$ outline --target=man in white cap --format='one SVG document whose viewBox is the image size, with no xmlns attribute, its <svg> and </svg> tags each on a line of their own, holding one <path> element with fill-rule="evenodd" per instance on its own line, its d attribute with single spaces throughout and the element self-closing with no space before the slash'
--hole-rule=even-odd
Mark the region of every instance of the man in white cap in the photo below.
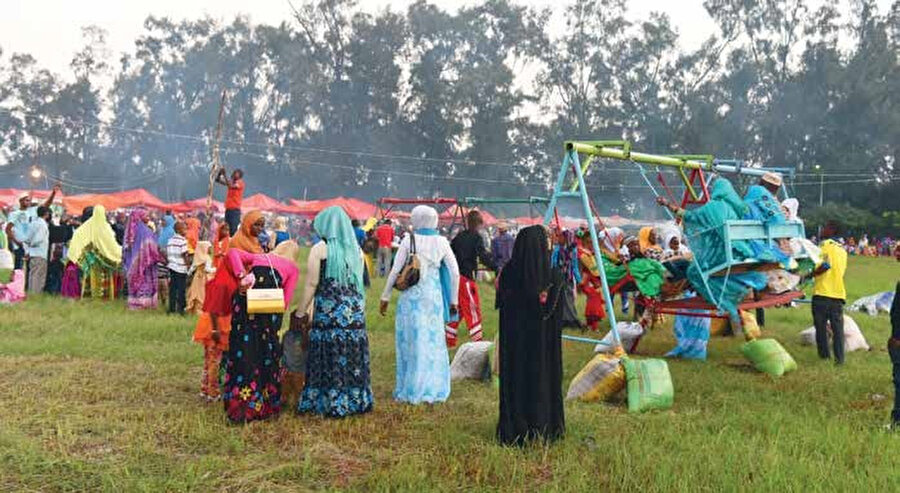
<svg viewBox="0 0 900 493">
<path fill-rule="evenodd" d="M 23 241 L 29 237 L 29 224 L 38 217 L 37 211 L 38 205 L 33 204 L 32 195 L 30 192 L 21 194 L 19 201 L 20 209 L 10 212 L 6 228 L 6 233 L 9 240 L 9 244 L 15 255 L 15 269 L 22 269 L 24 266 L 25 254 L 25 248 Z M 56 185 L 45 202 L 41 205 L 48 208 L 51 206 L 56 195 L 61 189 L 60 185 Z"/>
<path fill-rule="evenodd" d="M 783 178 L 781 174 L 773 172 L 765 172 L 761 178 L 759 184 L 768 190 L 773 196 L 777 196 L 778 192 L 781 187 L 783 183 Z"/>
</svg>

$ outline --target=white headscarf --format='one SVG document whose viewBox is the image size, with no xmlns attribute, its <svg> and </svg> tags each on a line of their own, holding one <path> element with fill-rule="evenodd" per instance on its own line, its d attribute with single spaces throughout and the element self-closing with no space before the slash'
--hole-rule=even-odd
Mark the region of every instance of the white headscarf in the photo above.
<svg viewBox="0 0 900 493">
<path fill-rule="evenodd" d="M 608 251 L 613 252 L 617 252 L 622 245 L 623 247 L 624 232 L 621 228 L 615 227 L 610 227 L 598 232 L 598 238 L 602 247 Z"/>
<path fill-rule="evenodd" d="M 418 205 L 411 212 L 410 220 L 414 230 L 425 229 L 437 229 L 439 221 L 439 217 L 437 211 L 432 207 L 424 205 Z"/>
<path fill-rule="evenodd" d="M 799 207 L 799 203 L 798 199 L 794 198 L 789 198 L 785 200 L 780 204 L 788 211 L 786 215 L 788 220 L 793 221 L 799 220 L 798 213 Z"/>
</svg>

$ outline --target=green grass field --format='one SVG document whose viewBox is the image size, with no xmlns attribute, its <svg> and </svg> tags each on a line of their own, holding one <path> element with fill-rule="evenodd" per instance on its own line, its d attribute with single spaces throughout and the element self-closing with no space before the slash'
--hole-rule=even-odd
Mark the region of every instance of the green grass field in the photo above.
<svg viewBox="0 0 900 493">
<path fill-rule="evenodd" d="M 493 441 L 498 406 L 494 387 L 476 382 L 456 383 L 447 404 L 415 407 L 391 402 L 394 379 L 393 319 L 376 314 L 378 282 L 367 298 L 376 409 L 372 414 L 341 420 L 299 417 L 288 411 L 276 420 L 242 426 L 229 425 L 220 406 L 204 404 L 198 398 L 202 348 L 190 341 L 194 320 L 155 313 L 130 313 L 123 304 L 39 298 L 0 311 L 0 491 L 126 491 L 491 490 L 516 491 L 557 490 L 730 491 L 756 489 L 770 491 L 894 491 L 900 479 L 900 435 L 884 431 L 892 401 L 891 368 L 884 344 L 890 331 L 888 317 L 853 314 L 874 350 L 851 353 L 842 369 L 817 358 L 814 348 L 800 346 L 797 333 L 812 324 L 808 306 L 769 311 L 765 335 L 779 339 L 797 360 L 800 370 L 776 381 L 753 370 L 739 353 L 740 340 L 719 337 L 710 342 L 707 362 L 670 361 L 676 396 L 673 410 L 642 415 L 628 414 L 621 404 L 566 403 L 567 437 L 550 447 L 504 448 Z M 852 258 L 847 279 L 850 299 L 892 288 L 900 276 L 900 264 L 892 260 Z M 565 386 L 590 357 L 592 346 L 567 341 L 564 346 Z M 659 356 L 674 346 L 669 324 L 642 340 L 640 354 Z M 486 307 L 488 337 L 497 329 L 497 313 Z M 493 289 L 483 287 L 484 306 L 493 306 Z"/>
</svg>

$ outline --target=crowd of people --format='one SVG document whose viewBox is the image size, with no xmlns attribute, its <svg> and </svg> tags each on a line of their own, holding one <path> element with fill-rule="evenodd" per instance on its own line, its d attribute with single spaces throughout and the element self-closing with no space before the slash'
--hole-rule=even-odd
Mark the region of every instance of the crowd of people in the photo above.
<svg viewBox="0 0 900 493">
<path fill-rule="evenodd" d="M 52 217 L 53 194 L 44 204 L 34 205 L 29 195 L 22 198 L 19 209 L 8 215 L 0 239 L 0 302 L 18 302 L 29 292 L 50 292 L 73 298 L 113 298 L 124 294 L 129 310 L 145 310 L 165 306 L 170 314 L 197 314 L 193 340 L 203 346 L 204 358 L 200 395 L 209 402 L 222 401 L 227 418 L 237 423 L 278 415 L 290 400 L 284 394 L 288 386 L 297 392 L 295 412 L 339 418 L 374 409 L 364 295 L 372 276 L 386 278 L 378 312 L 386 317 L 394 291 L 399 291 L 395 314 L 396 379 L 393 399 L 410 404 L 445 402 L 451 391 L 449 350 L 458 345 L 460 325 L 465 325 L 469 341 L 482 341 L 484 330 L 479 282 L 493 278 L 501 324 L 497 346 L 501 371 L 498 439 L 508 445 L 561 437 L 565 429 L 562 396 L 561 332 L 565 326 L 597 331 L 606 314 L 602 275 L 627 312 L 633 299 L 699 295 L 735 316 L 738 301 L 777 282 L 781 289 L 794 289 L 801 280 L 790 261 L 802 250 L 811 260 L 808 277 L 814 280 L 813 314 L 821 357 L 831 357 L 827 332 L 833 333 L 834 359 L 843 363 L 841 307 L 847 295 L 842 287 L 847 254 L 831 224 L 820 247 L 796 238 L 776 246 L 749 241 L 733 245 L 736 255 L 783 264 L 784 274 L 745 272 L 721 281 L 697 282 L 697 270 L 715 263 L 723 248 L 704 232 L 728 219 L 750 218 L 770 223 L 798 220 L 796 204 L 775 200 L 780 177 L 767 175 L 740 198 L 725 178 L 713 180 L 708 204 L 686 211 L 662 198 L 659 202 L 683 221 L 641 229 L 634 235 L 598 224 L 599 257 L 588 229 L 569 230 L 535 225 L 515 232 L 510 224 L 498 224 L 490 235 L 478 210 L 467 213 L 464 228 L 452 236 L 440 229 L 438 211 L 425 205 L 414 208 L 407 226 L 385 219 L 379 224 L 355 222 L 340 207 L 325 208 L 310 223 L 252 211 L 242 214 L 243 174 L 236 169 L 229 179 L 223 171 L 216 180 L 227 188 L 225 217 L 158 215 L 142 208 L 110 214 L 100 205 L 85 209 L 80 217 Z M 677 346 L 670 355 L 689 357 L 705 354 L 709 327 L 691 328 L 675 319 Z M 632 304 L 642 325 L 652 325 L 656 317 L 646 304 Z M 583 314 L 575 312 L 579 294 L 586 298 Z M 280 335 L 284 315 L 289 317 L 287 333 Z M 301 256 L 300 245 L 311 245 L 308 255 Z"/>
</svg>

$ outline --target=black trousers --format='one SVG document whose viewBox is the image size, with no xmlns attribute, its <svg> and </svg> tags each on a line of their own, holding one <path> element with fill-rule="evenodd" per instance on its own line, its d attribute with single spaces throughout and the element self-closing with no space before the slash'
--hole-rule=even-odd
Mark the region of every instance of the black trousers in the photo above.
<svg viewBox="0 0 900 493">
<path fill-rule="evenodd" d="M 169 283 L 169 302 L 168 313 L 175 313 L 184 314 L 186 305 L 186 294 L 187 274 L 183 273 L 179 273 L 169 269 L 170 280 Z"/>
<path fill-rule="evenodd" d="M 830 324 L 832 334 L 832 340 L 835 362 L 841 365 L 844 361 L 844 341 L 843 310 L 844 300 L 820 296 L 812 296 L 812 312 L 816 335 L 816 340 L 819 356 L 824 359 L 830 358 L 827 328 Z"/>
<path fill-rule="evenodd" d="M 230 235 L 233 237 L 238 230 L 241 222 L 241 213 L 240 209 L 227 209 L 225 212 L 225 221 L 229 227 Z"/>
<path fill-rule="evenodd" d="M 895 395 L 894 396 L 894 405 L 891 418 L 893 423 L 900 423 L 900 346 L 894 347 L 894 345 L 889 342 L 888 349 L 893 368 L 892 372 Z"/>
</svg>

